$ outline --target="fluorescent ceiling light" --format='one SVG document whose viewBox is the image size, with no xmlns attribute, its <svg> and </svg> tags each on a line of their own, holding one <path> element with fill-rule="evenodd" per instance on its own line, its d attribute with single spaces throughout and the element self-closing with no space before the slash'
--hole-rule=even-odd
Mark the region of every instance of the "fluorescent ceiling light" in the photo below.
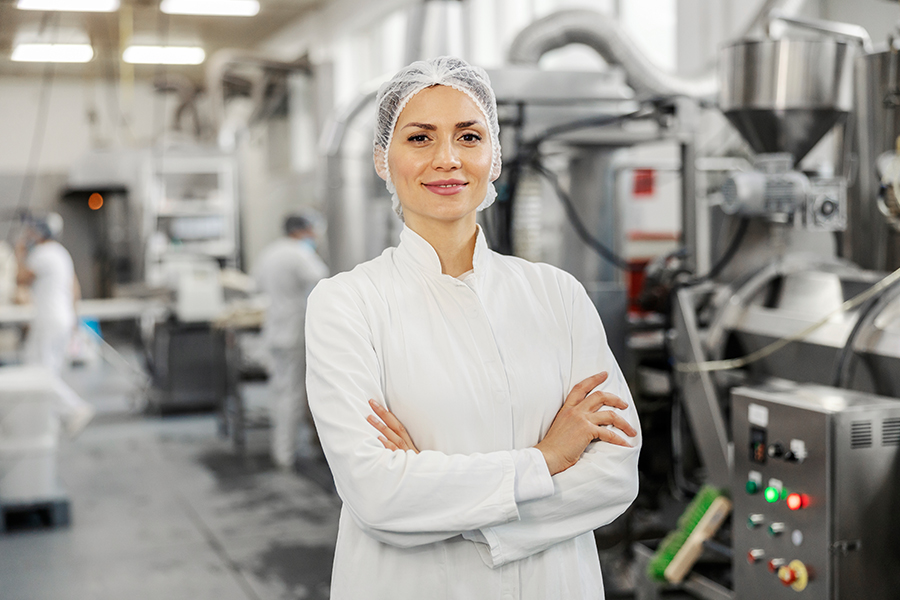
<svg viewBox="0 0 900 600">
<path fill-rule="evenodd" d="M 120 0 L 18 0 L 17 4 L 17 8 L 24 10 L 59 11 L 98 12 L 113 12 L 119 9 Z"/>
<path fill-rule="evenodd" d="M 209 15 L 226 16 L 255 16 L 259 11 L 259 0 L 161 0 L 160 9 L 163 13 L 174 14 Z"/>
<path fill-rule="evenodd" d="M 15 46 L 11 57 L 11 61 L 26 62 L 51 62 L 84 63 L 89 62 L 93 56 L 93 48 L 87 44 L 57 44 L 35 43 L 23 43 Z"/>
<path fill-rule="evenodd" d="M 128 63 L 137 64 L 153 64 L 194 65 L 202 63 L 205 58 L 205 52 L 201 47 L 178 46 L 148 46 L 134 45 L 126 48 L 123 54 L 123 60 Z"/>
</svg>

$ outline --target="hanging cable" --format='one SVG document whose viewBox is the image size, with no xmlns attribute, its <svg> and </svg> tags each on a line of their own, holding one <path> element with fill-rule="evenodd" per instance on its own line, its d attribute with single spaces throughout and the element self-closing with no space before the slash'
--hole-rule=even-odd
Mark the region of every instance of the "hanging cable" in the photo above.
<svg viewBox="0 0 900 600">
<path fill-rule="evenodd" d="M 711 372 L 741 368 L 771 355 L 793 342 L 804 340 L 811 334 L 823 326 L 836 316 L 852 309 L 879 295 L 885 290 L 900 280 L 900 267 L 864 292 L 847 301 L 815 323 L 791 335 L 776 341 L 758 350 L 740 358 L 692 363 L 675 363 L 675 369 L 681 372 Z"/>
<path fill-rule="evenodd" d="M 736 230 L 727 248 L 717 262 L 713 265 L 708 273 L 685 282 L 682 286 L 692 286 L 713 279 L 718 276 L 721 272 L 732 260 L 743 241 L 749 227 L 750 219 L 747 217 L 742 217 Z"/>
<path fill-rule="evenodd" d="M 506 185 L 502 186 L 496 204 L 499 215 L 497 229 L 499 252 L 512 251 L 511 237 L 512 213 L 522 169 L 533 162 L 537 157 L 540 144 L 551 138 L 568 132 L 596 127 L 600 127 L 637 119 L 650 117 L 656 114 L 655 109 L 643 107 L 635 111 L 626 114 L 610 116 L 606 115 L 580 119 L 549 127 L 528 140 L 522 141 L 521 135 L 525 122 L 524 104 L 517 105 L 518 113 L 512 125 L 516 128 L 516 145 L 518 150 L 514 156 L 505 162 Z"/>
<path fill-rule="evenodd" d="M 38 169 L 49 116 L 49 103 L 55 76 L 55 63 L 49 60 L 44 66 L 41 82 L 41 87 L 37 113 L 30 143 L 28 159 L 13 219 L 23 219 L 29 212 L 32 194 Z M 46 16 L 45 25 L 49 25 L 50 19 L 55 19 L 53 25 L 55 29 L 51 39 L 55 41 L 58 31 L 59 13 L 54 12 Z M 13 231 L 12 221 L 6 236 L 7 240 Z"/>
<path fill-rule="evenodd" d="M 626 272 L 639 272 L 644 268 L 630 264 L 591 234 L 580 219 L 569 195 L 562 187 L 556 174 L 545 167 L 539 160 L 535 158 L 531 165 L 535 170 L 549 181 L 558 197 L 562 203 L 567 216 L 575 231 L 582 241 L 608 262 L 614 266 Z"/>
<path fill-rule="evenodd" d="M 836 359 L 834 365 L 834 376 L 832 386 L 840 388 L 847 387 L 851 382 L 851 376 L 850 372 L 851 360 L 855 352 L 854 348 L 860 333 L 868 321 L 870 315 L 881 299 L 885 297 L 896 284 L 896 282 L 886 287 L 879 293 L 868 299 L 862 306 L 856 321 L 846 341 Z"/>
</svg>

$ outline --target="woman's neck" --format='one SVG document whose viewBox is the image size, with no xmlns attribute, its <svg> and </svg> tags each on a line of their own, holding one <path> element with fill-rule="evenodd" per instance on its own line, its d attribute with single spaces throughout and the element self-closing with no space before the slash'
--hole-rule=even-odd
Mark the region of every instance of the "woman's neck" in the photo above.
<svg viewBox="0 0 900 600">
<path fill-rule="evenodd" d="M 474 220 L 470 222 L 443 223 L 425 222 L 406 222 L 407 226 L 428 242 L 437 253 L 441 266 L 442 272 L 455 278 L 473 269 L 474 252 L 477 238 L 477 227 Z"/>
</svg>

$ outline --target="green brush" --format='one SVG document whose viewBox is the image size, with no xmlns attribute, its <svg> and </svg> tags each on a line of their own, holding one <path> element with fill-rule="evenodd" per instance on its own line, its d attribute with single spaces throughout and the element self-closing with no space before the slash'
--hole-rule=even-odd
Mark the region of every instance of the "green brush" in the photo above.
<svg viewBox="0 0 900 600">
<path fill-rule="evenodd" d="M 677 520 L 677 528 L 669 533 L 659 545 L 647 568 L 647 573 L 652 581 L 678 583 L 684 578 L 701 554 L 704 541 L 714 535 L 731 509 L 731 503 L 721 490 L 705 484 Z"/>
</svg>

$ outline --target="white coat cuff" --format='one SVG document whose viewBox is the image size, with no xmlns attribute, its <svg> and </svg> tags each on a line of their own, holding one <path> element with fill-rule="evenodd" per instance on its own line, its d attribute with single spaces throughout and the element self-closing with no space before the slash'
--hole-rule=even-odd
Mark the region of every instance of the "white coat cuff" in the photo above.
<svg viewBox="0 0 900 600">
<path fill-rule="evenodd" d="M 552 495 L 554 491 L 554 485 L 547 464 L 541 451 L 535 448 L 530 448 L 521 450 L 513 450 L 512 453 L 515 466 L 515 482 L 514 491 L 516 503 L 544 498 Z"/>
</svg>

